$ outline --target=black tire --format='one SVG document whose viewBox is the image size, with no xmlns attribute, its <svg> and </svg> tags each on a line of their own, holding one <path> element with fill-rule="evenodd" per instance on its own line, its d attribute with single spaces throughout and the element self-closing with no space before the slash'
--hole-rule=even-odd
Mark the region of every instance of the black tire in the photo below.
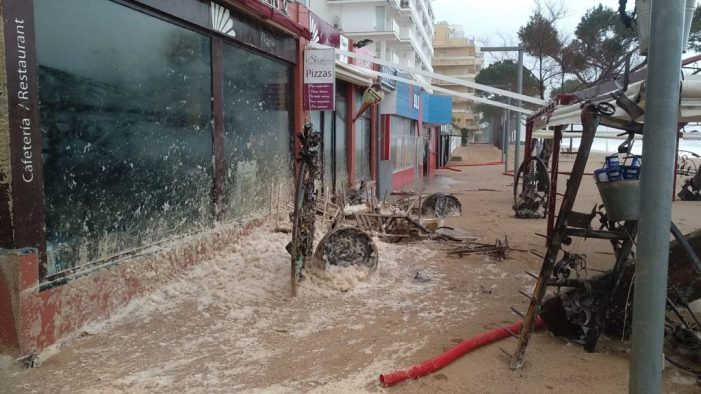
<svg viewBox="0 0 701 394">
<path fill-rule="evenodd" d="M 543 160 L 536 156 L 530 156 L 521 163 L 515 178 L 513 188 L 513 194 L 514 202 L 513 209 L 517 211 L 522 193 L 529 187 L 535 190 L 536 193 L 542 194 L 543 202 L 543 208 L 547 208 L 547 203 L 550 191 L 550 178 L 547 166 Z"/>
</svg>

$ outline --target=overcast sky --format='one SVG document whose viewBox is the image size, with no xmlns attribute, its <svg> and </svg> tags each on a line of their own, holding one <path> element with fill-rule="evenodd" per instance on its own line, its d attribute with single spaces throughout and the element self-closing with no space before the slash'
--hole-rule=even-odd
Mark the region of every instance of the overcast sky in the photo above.
<svg viewBox="0 0 701 394">
<path fill-rule="evenodd" d="M 462 25 L 468 37 L 475 38 L 480 43 L 485 42 L 489 45 L 498 46 L 505 44 L 500 37 L 500 34 L 513 40 L 512 45 L 517 42 L 517 30 L 526 23 L 535 6 L 534 0 L 432 0 L 436 21 L 446 21 L 451 24 Z M 562 21 L 560 28 L 571 34 L 586 10 L 600 3 L 614 9 L 618 9 L 618 0 L 601 0 L 597 1 L 579 0 L 562 0 L 568 12 L 568 17 Z M 634 0 L 628 0 L 629 11 L 633 9 Z"/>
</svg>

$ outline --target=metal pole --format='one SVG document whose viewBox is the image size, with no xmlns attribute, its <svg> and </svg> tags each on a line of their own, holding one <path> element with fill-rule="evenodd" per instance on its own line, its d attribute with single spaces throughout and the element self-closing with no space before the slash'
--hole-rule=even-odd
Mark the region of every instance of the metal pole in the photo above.
<svg viewBox="0 0 701 394">
<path fill-rule="evenodd" d="M 517 122 L 515 143 L 514 166 L 514 181 L 515 183 L 518 170 L 521 164 L 520 151 L 520 138 L 522 127 L 522 117 L 520 113 L 516 113 L 516 118 Z M 523 49 L 521 48 L 518 52 L 517 89 L 519 94 L 523 94 Z M 522 103 L 519 99 L 516 106 L 521 107 Z"/>
<path fill-rule="evenodd" d="M 502 117 L 502 131 L 501 135 L 502 151 L 502 162 L 506 162 L 507 133 L 506 128 L 506 118 L 505 113 Z"/>
<path fill-rule="evenodd" d="M 499 146 L 497 144 L 498 140 L 496 130 L 497 130 L 496 125 L 496 123 L 497 119 L 495 114 L 492 115 L 491 128 L 490 144 L 495 147 Z"/>
<path fill-rule="evenodd" d="M 669 1 L 652 1 L 650 40 L 647 81 L 647 96 L 643 143 L 644 170 L 641 179 L 639 235 L 636 266 L 629 393 L 660 393 L 663 362 L 663 347 L 669 244 L 669 229 L 671 221 L 671 196 L 674 173 L 675 135 L 677 131 L 682 41 L 685 5 L 685 0 Z"/>
<path fill-rule="evenodd" d="M 509 168 L 508 165 L 508 152 L 510 144 L 510 126 L 511 111 L 507 110 L 506 113 L 505 130 L 504 137 L 505 135 L 504 150 L 504 171 L 506 174 Z M 506 102 L 510 103 L 510 99 L 508 97 Z"/>
</svg>

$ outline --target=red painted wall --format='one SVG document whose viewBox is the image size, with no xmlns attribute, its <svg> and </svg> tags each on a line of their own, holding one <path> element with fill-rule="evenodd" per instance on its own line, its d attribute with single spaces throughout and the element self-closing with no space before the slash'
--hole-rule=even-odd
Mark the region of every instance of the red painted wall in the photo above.
<svg viewBox="0 0 701 394">
<path fill-rule="evenodd" d="M 409 168 L 394 173 L 392 180 L 392 189 L 395 191 L 399 191 L 406 188 L 414 183 L 416 179 L 415 174 L 416 168 Z"/>
<path fill-rule="evenodd" d="M 432 176 L 437 166 L 438 148 L 438 144 L 439 128 L 431 128 L 430 132 L 431 138 L 429 158 L 429 176 Z"/>
<path fill-rule="evenodd" d="M 189 243 L 178 244 L 167 253 L 136 257 L 127 263 L 117 264 L 44 291 L 39 291 L 38 254 L 35 250 L 8 251 L 0 255 L 0 302 L 0 318 L 2 333 L 1 351 L 17 354 L 25 354 L 45 348 L 90 322 L 109 317 L 112 312 L 135 297 L 153 290 L 166 281 L 181 275 L 199 262 L 216 257 L 216 252 L 229 247 L 262 223 L 255 219 L 239 229 L 223 229 L 213 234 L 202 234 L 201 238 L 194 237 Z"/>
<path fill-rule="evenodd" d="M 391 115 L 382 115 L 381 123 L 383 128 L 382 132 L 383 134 L 382 160 L 390 160 L 390 129 Z"/>
<path fill-rule="evenodd" d="M 13 300 L 13 295 L 15 295 L 16 291 L 10 283 L 11 279 L 6 277 L 4 273 L 0 271 L 0 351 L 11 352 L 19 347 L 19 341 L 17 331 L 15 314 L 12 306 L 16 304 Z"/>
</svg>

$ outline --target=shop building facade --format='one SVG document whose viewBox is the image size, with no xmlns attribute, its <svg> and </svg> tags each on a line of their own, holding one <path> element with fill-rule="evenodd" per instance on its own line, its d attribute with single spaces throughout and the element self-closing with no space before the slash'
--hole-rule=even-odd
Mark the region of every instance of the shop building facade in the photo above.
<svg viewBox="0 0 701 394">
<path fill-rule="evenodd" d="M 91 321 L 109 316 L 114 309 L 227 247 L 273 212 L 283 212 L 292 199 L 295 154 L 300 146 L 295 134 L 308 118 L 323 135 L 324 195 L 337 195 L 363 181 L 377 181 L 379 162 L 390 162 L 390 125 L 385 129 L 376 105 L 354 121 L 365 89 L 372 83 L 374 64 L 337 56 L 334 111 L 304 111 L 302 97 L 304 49 L 311 42 L 358 52 L 350 40 L 297 2 L 257 0 L 184 1 L 148 0 L 1 0 L 3 16 L 0 77 L 0 337 L 0 351 L 25 354 L 42 349 Z M 395 99 L 396 127 L 408 127 L 406 140 L 413 138 L 413 159 L 407 146 L 395 160 L 407 175 L 411 161 L 416 179 L 425 166 L 418 154 L 419 138 L 427 138 L 423 124 L 436 125 L 429 112 L 404 113 Z M 420 105 L 433 108 L 425 94 L 418 93 Z"/>
<path fill-rule="evenodd" d="M 382 158 L 391 162 L 391 186 L 394 191 L 410 188 L 416 183 L 431 175 L 438 167 L 439 138 L 441 126 L 451 123 L 451 98 L 447 96 L 433 95 L 416 86 L 401 82 L 397 82 L 395 92 L 387 97 L 381 105 L 383 132 L 385 143 L 383 147 Z"/>
<path fill-rule="evenodd" d="M 4 1 L 2 5 L 3 19 L 2 116 L 0 138 L 0 349 L 24 353 L 45 347 L 90 320 L 106 317 L 115 307 L 227 245 L 271 212 L 274 203 L 283 206 L 291 199 L 294 169 L 295 132 L 304 122 L 301 100 L 302 51 L 309 37 L 307 10 L 295 3 L 262 1 L 62 0 Z"/>
<path fill-rule="evenodd" d="M 377 113 L 376 105 L 363 113 L 354 121 L 362 102 L 363 91 L 373 83 L 373 75 L 364 70 L 377 70 L 373 63 L 364 62 L 341 55 L 336 55 L 335 68 L 335 102 L 333 111 L 309 111 L 308 115 L 317 130 L 321 132 L 323 137 L 322 158 L 324 165 L 324 175 L 322 185 L 322 194 L 329 198 L 343 194 L 346 189 L 357 186 L 360 181 L 371 181 L 376 179 L 376 155 L 372 153 L 375 149 Z M 360 52 L 367 55 L 370 53 L 361 48 L 355 48 L 351 40 L 315 13 L 309 12 L 309 23 L 312 43 L 347 51 Z"/>
</svg>

